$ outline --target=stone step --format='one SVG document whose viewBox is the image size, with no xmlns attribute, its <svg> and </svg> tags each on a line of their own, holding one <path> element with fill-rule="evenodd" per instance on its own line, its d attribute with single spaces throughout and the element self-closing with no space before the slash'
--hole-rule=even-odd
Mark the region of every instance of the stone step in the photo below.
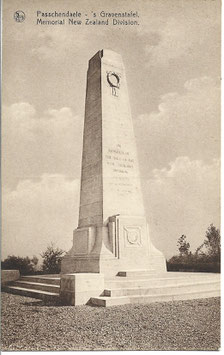
<svg viewBox="0 0 224 355">
<path fill-rule="evenodd" d="M 60 285 L 60 275 L 39 275 L 35 276 L 23 276 L 19 279 L 22 281 L 34 282 L 48 284 Z"/>
<path fill-rule="evenodd" d="M 204 279 L 205 278 L 213 278 L 215 277 L 220 278 L 220 274 L 218 273 L 207 273 L 199 272 L 201 273 L 193 272 L 159 272 L 153 271 L 155 272 L 150 272 L 150 270 L 133 270 L 128 271 L 122 271 L 118 272 L 117 276 L 110 280 L 117 279 L 141 279 L 142 277 L 143 276 L 151 279 L 175 277 L 175 279 L 180 278 L 178 277 L 190 278 L 194 278 L 194 279 L 199 277 Z"/>
<path fill-rule="evenodd" d="M 202 277 L 203 279 L 208 278 L 220 278 L 220 273 L 216 273 L 200 272 L 173 272 L 169 271 L 165 273 L 163 273 L 163 275 L 167 275 L 168 277 L 172 276 L 173 277 L 180 277 L 178 276 L 184 277 L 182 276 L 186 277 L 195 278 Z"/>
<path fill-rule="evenodd" d="M 33 298 L 36 298 L 45 300 L 50 301 L 54 300 L 59 300 L 59 294 L 57 293 L 44 291 L 40 290 L 37 290 L 21 287 L 14 286 L 12 285 L 5 287 L 4 290 L 10 293 L 16 294 Z"/>
<path fill-rule="evenodd" d="M 148 277 L 154 274 L 155 274 L 156 270 L 152 269 L 146 269 L 140 270 L 141 269 L 137 270 L 133 270 L 119 271 L 117 275 L 119 277 L 125 277 L 129 278 L 142 277 L 140 278 Z"/>
<path fill-rule="evenodd" d="M 214 281 L 220 282 L 220 274 L 204 275 L 199 274 L 195 275 L 186 275 L 185 276 L 183 272 L 182 275 L 160 275 L 156 277 L 150 277 L 141 279 L 135 278 L 116 277 L 112 279 L 105 279 L 105 288 L 126 288 L 137 287 L 160 286 L 164 286 L 169 285 L 173 283 L 183 283 L 209 281 L 213 282 Z"/>
<path fill-rule="evenodd" d="M 212 290 L 208 291 L 198 291 L 192 292 L 192 291 L 179 294 L 175 293 L 169 295 L 165 294 L 153 295 L 147 295 L 143 296 L 139 295 L 130 296 L 110 297 L 95 297 L 90 299 L 91 304 L 96 306 L 100 306 L 104 307 L 121 305 L 126 304 L 137 303 L 135 304 L 144 303 L 165 302 L 181 300 L 197 299 L 204 298 L 216 297 L 220 297 L 220 290 Z"/>
<path fill-rule="evenodd" d="M 177 283 L 164 286 L 165 285 L 144 287 L 125 288 L 105 289 L 103 295 L 110 297 L 126 296 L 139 295 L 160 295 L 161 293 L 166 294 L 172 294 L 174 293 L 179 294 L 184 293 L 190 291 L 194 292 L 197 291 L 205 291 L 218 290 L 220 289 L 220 285 L 219 281 L 204 281 L 196 283 L 192 282 L 184 283 Z"/>
<path fill-rule="evenodd" d="M 14 282 L 13 281 L 13 286 L 16 286 L 22 288 L 34 289 L 44 291 L 50 292 L 57 293 L 59 294 L 60 290 L 60 285 L 51 284 L 34 282 L 19 280 Z"/>
</svg>

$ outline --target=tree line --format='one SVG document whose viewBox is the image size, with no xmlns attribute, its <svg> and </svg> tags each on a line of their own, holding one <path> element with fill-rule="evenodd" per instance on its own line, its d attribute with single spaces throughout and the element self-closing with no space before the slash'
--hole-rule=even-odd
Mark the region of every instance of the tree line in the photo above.
<svg viewBox="0 0 224 355">
<path fill-rule="evenodd" d="M 33 258 L 10 255 L 3 261 L 1 262 L 1 266 L 2 270 L 10 270 L 14 269 L 19 270 L 21 275 L 47 274 L 59 274 L 61 270 L 61 260 L 65 253 L 65 251 L 57 247 L 56 248 L 52 242 L 43 253 L 39 254 L 41 255 L 43 261 L 41 266 L 38 264 L 39 260 L 35 255 Z"/>
<path fill-rule="evenodd" d="M 220 230 L 211 223 L 205 233 L 205 238 L 202 244 L 198 246 L 194 253 L 190 249 L 190 244 L 187 240 L 187 238 L 184 234 L 179 237 L 177 241 L 177 247 L 180 255 L 176 255 L 167 261 L 167 269 L 170 271 L 187 271 L 210 272 L 220 272 L 221 245 L 221 241 Z"/>
</svg>

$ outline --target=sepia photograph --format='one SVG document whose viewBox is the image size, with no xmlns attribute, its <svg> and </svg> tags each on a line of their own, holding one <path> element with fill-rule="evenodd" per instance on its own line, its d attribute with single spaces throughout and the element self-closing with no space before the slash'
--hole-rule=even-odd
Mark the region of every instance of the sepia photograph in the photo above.
<svg viewBox="0 0 224 355">
<path fill-rule="evenodd" d="M 1 274 L 1 348 L 3 352 L 21 351 L 220 351 L 221 242 L 220 227 L 221 70 L 221 0 L 2 0 L 2 109 L 1 132 L 2 200 Z"/>
</svg>

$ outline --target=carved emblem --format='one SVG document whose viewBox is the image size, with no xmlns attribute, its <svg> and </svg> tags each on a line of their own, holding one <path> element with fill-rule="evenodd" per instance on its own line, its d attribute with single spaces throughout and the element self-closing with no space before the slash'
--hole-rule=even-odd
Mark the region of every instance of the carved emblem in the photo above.
<svg viewBox="0 0 224 355">
<path fill-rule="evenodd" d="M 125 230 L 127 246 L 140 246 L 141 244 L 141 228 L 139 227 L 125 227 L 124 230 Z"/>
<path fill-rule="evenodd" d="M 111 72 L 107 72 L 107 80 L 112 90 L 112 95 L 114 96 L 118 96 L 118 91 L 120 88 L 120 74 L 113 72 L 109 71 Z"/>
</svg>

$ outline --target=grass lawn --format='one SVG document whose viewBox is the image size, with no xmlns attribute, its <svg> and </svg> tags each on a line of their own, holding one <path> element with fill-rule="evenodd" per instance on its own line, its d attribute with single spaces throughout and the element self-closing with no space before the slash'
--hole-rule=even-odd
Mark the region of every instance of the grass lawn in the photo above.
<svg viewBox="0 0 224 355">
<path fill-rule="evenodd" d="M 84 306 L 62 306 L 46 305 L 40 300 L 9 294 L 2 292 L 2 351 L 19 351 L 76 350 L 218 350 L 220 346 L 220 298 L 215 298 L 186 301 L 179 301 L 163 303 L 126 305 L 103 308 Z"/>
</svg>

